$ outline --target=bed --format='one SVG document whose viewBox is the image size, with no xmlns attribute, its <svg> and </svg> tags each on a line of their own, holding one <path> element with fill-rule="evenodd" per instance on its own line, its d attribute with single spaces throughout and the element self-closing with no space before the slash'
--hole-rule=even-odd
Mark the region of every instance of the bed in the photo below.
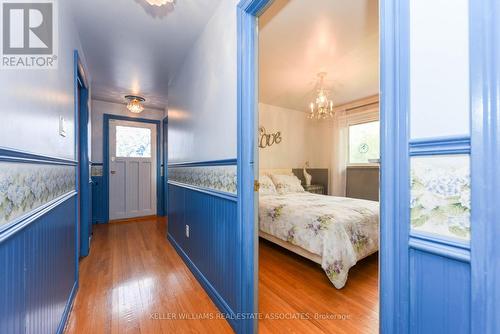
<svg viewBox="0 0 500 334">
<path fill-rule="evenodd" d="M 274 177 L 272 182 L 276 185 L 277 191 L 269 191 L 268 187 L 273 186 L 261 181 L 261 190 L 259 196 L 259 233 L 261 237 L 288 249 L 321 265 L 326 274 L 334 286 L 338 289 L 342 288 L 346 283 L 349 270 L 358 261 L 378 251 L 379 202 L 342 197 L 338 197 L 314 194 L 300 190 L 300 185 L 293 189 L 287 189 L 279 188 L 280 184 L 275 182 L 276 175 L 291 175 L 291 170 L 268 170 L 260 174 L 262 181 L 267 175 Z"/>
</svg>

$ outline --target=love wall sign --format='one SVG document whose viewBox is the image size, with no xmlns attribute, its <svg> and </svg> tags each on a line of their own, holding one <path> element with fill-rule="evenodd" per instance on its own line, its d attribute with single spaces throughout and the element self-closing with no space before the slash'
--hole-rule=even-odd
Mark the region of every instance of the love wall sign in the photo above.
<svg viewBox="0 0 500 334">
<path fill-rule="evenodd" d="M 260 148 L 264 148 L 272 146 L 272 145 L 281 143 L 282 139 L 281 134 L 279 131 L 274 133 L 267 133 L 265 128 L 260 126 L 259 131 L 260 131 L 259 146 Z"/>
</svg>

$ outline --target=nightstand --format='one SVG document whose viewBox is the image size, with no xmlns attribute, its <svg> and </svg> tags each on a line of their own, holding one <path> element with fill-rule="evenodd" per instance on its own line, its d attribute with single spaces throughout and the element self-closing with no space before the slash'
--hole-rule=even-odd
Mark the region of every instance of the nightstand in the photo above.
<svg viewBox="0 0 500 334">
<path fill-rule="evenodd" d="M 306 185 L 303 186 L 304 190 L 311 193 L 320 194 L 324 195 L 325 194 L 324 190 L 324 186 L 319 184 L 312 184 L 308 186 Z"/>
</svg>

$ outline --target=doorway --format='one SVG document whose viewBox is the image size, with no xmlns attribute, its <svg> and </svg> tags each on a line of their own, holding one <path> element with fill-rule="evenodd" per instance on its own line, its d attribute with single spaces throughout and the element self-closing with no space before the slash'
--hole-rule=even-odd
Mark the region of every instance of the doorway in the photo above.
<svg viewBox="0 0 500 334">
<path fill-rule="evenodd" d="M 379 119 L 379 9 L 377 0 L 358 0 L 350 2 L 335 0 L 316 0 L 314 7 L 306 0 L 283 1 L 275 0 L 258 18 L 258 127 L 258 176 L 260 187 L 258 194 L 259 266 L 259 312 L 263 314 L 286 314 L 306 312 L 301 321 L 293 322 L 286 319 L 259 319 L 261 333 L 281 331 L 355 332 L 372 333 L 378 332 L 378 263 L 380 210 L 379 199 L 380 124 Z"/>
<path fill-rule="evenodd" d="M 105 211 L 107 215 L 106 221 L 124 220 L 156 215 L 160 212 L 161 198 L 160 121 L 104 114 L 104 165 Z"/>
<path fill-rule="evenodd" d="M 496 36 L 497 23 L 487 14 L 497 9 L 491 1 L 461 2 L 459 6 L 454 2 L 442 1 L 430 11 L 427 2 L 401 2 L 391 0 L 380 2 L 380 154 L 381 158 L 380 197 L 380 279 L 379 324 L 381 332 L 468 332 L 472 329 L 494 328 L 494 318 L 486 318 L 475 307 L 494 309 L 486 296 L 498 278 L 483 274 L 498 252 L 498 247 L 488 243 L 484 233 L 493 229 L 491 221 L 484 218 L 496 215 L 481 202 L 495 191 L 484 186 L 485 164 L 491 166 L 493 159 L 480 159 L 493 153 L 491 134 L 496 134 L 497 96 L 490 93 L 497 85 L 490 75 L 495 71 L 494 52 L 497 40 L 481 38 L 485 35 Z M 247 0 L 239 5 L 238 66 L 238 126 L 239 200 L 239 217 L 243 232 L 245 261 L 255 265 L 243 269 L 244 276 L 254 279 L 246 285 L 251 287 L 253 299 L 247 298 L 245 306 L 257 311 L 257 226 L 255 210 L 257 195 L 258 157 L 256 147 L 258 131 L 257 107 L 258 25 L 260 16 L 274 1 Z M 427 185 L 442 185 L 448 180 L 460 180 L 459 186 L 444 195 L 432 187 L 421 187 L 422 174 Z M 426 194 L 446 199 L 441 202 L 423 203 L 418 201 Z M 438 217 L 428 214 L 425 209 L 444 213 Z M 431 103 L 438 100 L 448 104 L 444 107 Z M 459 108 L 450 108 L 450 103 L 459 101 Z M 447 99 L 443 99 L 444 92 L 454 95 Z M 446 16 L 452 6 L 455 15 Z M 464 55 L 455 63 L 457 54 Z M 463 198 L 462 202 L 455 201 L 455 197 Z M 257 327 L 256 321 L 247 326 Z M 459 211 L 448 210 L 450 206 Z"/>
</svg>

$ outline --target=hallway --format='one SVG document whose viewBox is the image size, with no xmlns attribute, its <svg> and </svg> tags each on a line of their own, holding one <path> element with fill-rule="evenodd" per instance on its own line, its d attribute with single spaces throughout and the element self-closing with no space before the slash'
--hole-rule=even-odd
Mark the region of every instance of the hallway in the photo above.
<svg viewBox="0 0 500 334">
<path fill-rule="evenodd" d="M 166 220 L 162 218 L 154 218 L 146 220 L 138 220 L 129 222 L 95 225 L 93 247 L 89 256 L 80 261 L 80 286 L 64 333 L 233 333 L 226 320 L 219 319 L 194 321 L 193 317 L 209 313 L 215 314 L 218 310 L 166 238 Z M 181 315 L 191 316 L 191 320 L 180 320 L 170 321 L 165 318 Z"/>
</svg>

